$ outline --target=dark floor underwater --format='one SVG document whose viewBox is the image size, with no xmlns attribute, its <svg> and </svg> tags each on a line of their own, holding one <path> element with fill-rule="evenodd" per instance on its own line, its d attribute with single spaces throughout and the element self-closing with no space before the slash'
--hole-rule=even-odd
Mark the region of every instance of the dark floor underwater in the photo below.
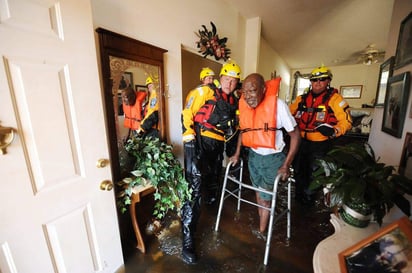
<svg viewBox="0 0 412 273">
<path fill-rule="evenodd" d="M 155 235 L 145 235 L 146 253 L 144 254 L 134 247 L 136 242 L 133 237 L 123 243 L 126 273 L 164 273 L 201 273 L 238 272 L 309 273 L 313 272 L 312 259 L 317 243 L 335 232 L 329 221 L 331 211 L 324 206 L 320 196 L 312 206 L 303 205 L 293 199 L 294 191 L 292 186 L 291 233 L 291 239 L 286 241 L 286 216 L 278 220 L 274 225 L 268 264 L 264 267 L 263 263 L 265 248 L 265 241 L 251 233 L 258 228 L 258 216 L 256 207 L 242 202 L 240 212 L 236 212 L 236 198 L 230 197 L 225 200 L 218 232 L 214 231 L 217 216 L 218 204 L 210 206 L 203 205 L 196 235 L 196 247 L 199 261 L 194 265 L 185 264 L 181 257 L 181 235 L 180 222 L 176 215 L 167 215 L 162 224 L 162 229 Z M 277 205 L 277 211 L 287 207 L 287 187 L 280 183 Z M 254 191 L 244 191 L 245 196 L 254 201 Z M 126 243 L 130 247 L 125 251 Z M 146 227 L 142 227 L 143 232 Z"/>
</svg>

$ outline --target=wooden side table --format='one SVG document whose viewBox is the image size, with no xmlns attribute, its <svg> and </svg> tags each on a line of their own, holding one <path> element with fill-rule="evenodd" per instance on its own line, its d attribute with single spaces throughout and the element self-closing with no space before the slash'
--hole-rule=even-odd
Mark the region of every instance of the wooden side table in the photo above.
<svg viewBox="0 0 412 273">
<path fill-rule="evenodd" d="M 140 186 L 136 187 L 133 191 L 132 198 L 130 206 L 130 211 L 132 223 L 136 237 L 137 241 L 137 245 L 136 247 L 143 253 L 147 252 L 146 251 L 145 246 L 141 233 L 138 223 L 136 212 L 136 203 L 139 203 L 141 200 L 141 198 L 154 192 L 155 188 L 151 185 L 149 184 L 145 186 Z"/>
</svg>

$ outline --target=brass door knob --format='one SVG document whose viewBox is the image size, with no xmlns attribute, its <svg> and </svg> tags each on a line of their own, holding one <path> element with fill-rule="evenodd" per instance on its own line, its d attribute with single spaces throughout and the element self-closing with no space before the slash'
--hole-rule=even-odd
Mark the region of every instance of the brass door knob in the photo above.
<svg viewBox="0 0 412 273">
<path fill-rule="evenodd" d="M 109 160 L 107 159 L 99 159 L 96 164 L 97 169 L 98 168 L 102 168 L 106 167 L 109 163 Z"/>
<path fill-rule="evenodd" d="M 100 185 L 100 189 L 104 191 L 111 191 L 113 188 L 113 182 L 109 180 L 105 180 L 103 181 L 102 181 Z"/>
<path fill-rule="evenodd" d="M 0 154 L 7 154 L 6 149 L 13 141 L 15 137 L 14 130 L 13 128 L 9 127 L 4 127 L 0 126 Z"/>
</svg>

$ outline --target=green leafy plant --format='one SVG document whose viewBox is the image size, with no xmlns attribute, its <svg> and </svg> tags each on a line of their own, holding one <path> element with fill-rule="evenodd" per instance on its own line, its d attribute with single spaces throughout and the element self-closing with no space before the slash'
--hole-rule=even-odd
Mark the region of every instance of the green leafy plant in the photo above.
<svg viewBox="0 0 412 273">
<path fill-rule="evenodd" d="M 310 186 L 313 189 L 325 186 L 330 189 L 331 196 L 334 201 L 334 205 L 341 206 L 345 204 L 360 204 L 368 206 L 375 220 L 381 225 L 383 218 L 395 204 L 403 212 L 410 217 L 410 203 L 404 196 L 405 193 L 412 194 L 412 181 L 401 175 L 395 173 L 395 168 L 379 162 L 379 158 L 377 159 L 371 146 L 367 143 L 352 143 L 344 146 L 337 146 L 330 150 L 324 158 L 316 160 L 319 167 L 314 173 L 314 179 Z"/>
<path fill-rule="evenodd" d="M 117 204 L 123 214 L 131 203 L 131 198 L 133 193 L 133 189 L 139 185 L 146 186 L 149 182 L 155 189 L 154 197 L 155 201 L 155 208 L 153 214 L 156 218 L 160 219 L 164 217 L 167 212 L 175 209 L 179 212 L 185 201 L 190 199 L 191 193 L 187 182 L 184 177 L 184 172 L 180 162 L 173 153 L 173 147 L 161 141 L 157 138 L 147 138 L 133 137 L 125 143 L 125 148 L 128 153 L 135 161 L 131 173 L 131 177 L 127 177 L 117 183 L 121 190 L 117 197 L 118 199 Z"/>
</svg>

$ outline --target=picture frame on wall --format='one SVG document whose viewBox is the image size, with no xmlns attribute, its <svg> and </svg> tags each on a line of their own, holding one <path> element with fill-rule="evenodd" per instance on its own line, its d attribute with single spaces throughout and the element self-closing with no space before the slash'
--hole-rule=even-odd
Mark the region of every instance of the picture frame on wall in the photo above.
<svg viewBox="0 0 412 273">
<path fill-rule="evenodd" d="M 405 138 L 400 161 L 399 168 L 399 174 L 400 174 L 408 178 L 408 179 L 412 179 L 412 132 L 407 132 Z"/>
<path fill-rule="evenodd" d="M 338 254 L 341 273 L 372 272 L 408 272 L 410 271 L 397 271 L 394 269 L 410 269 L 412 261 L 412 225 L 408 218 L 405 216 L 381 229 L 375 233 L 354 245 L 346 249 Z"/>
<path fill-rule="evenodd" d="M 119 89 L 125 89 L 127 87 L 132 87 L 133 89 L 133 73 L 129 72 L 124 72 L 122 75 L 122 77 L 119 85 Z"/>
<path fill-rule="evenodd" d="M 138 92 L 148 92 L 148 89 L 146 85 L 135 85 L 135 91 Z"/>
<path fill-rule="evenodd" d="M 397 69 L 406 65 L 412 62 L 412 12 L 401 22 L 396 52 L 395 63 L 395 68 Z"/>
<path fill-rule="evenodd" d="M 352 99 L 352 98 L 355 99 L 361 98 L 362 87 L 364 87 L 361 85 L 347 85 L 343 86 L 340 86 L 340 94 L 341 94 L 343 98 Z"/>
<path fill-rule="evenodd" d="M 380 65 L 380 69 L 376 95 L 374 107 L 383 107 L 384 105 L 387 88 L 388 79 L 393 75 L 394 60 L 395 60 L 394 56 L 392 56 Z"/>
<path fill-rule="evenodd" d="M 394 76 L 390 77 L 388 81 L 388 86 L 385 98 L 383 118 L 382 125 L 382 131 L 383 131 L 397 138 L 401 138 L 405 119 L 409 95 L 410 77 L 410 72 L 408 71 L 401 74 Z"/>
</svg>

